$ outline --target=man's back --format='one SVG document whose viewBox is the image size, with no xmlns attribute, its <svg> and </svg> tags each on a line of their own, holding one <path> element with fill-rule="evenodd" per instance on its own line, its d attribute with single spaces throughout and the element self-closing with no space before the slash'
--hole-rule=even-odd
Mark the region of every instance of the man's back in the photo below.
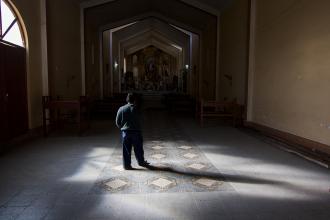
<svg viewBox="0 0 330 220">
<path fill-rule="evenodd" d="M 121 107 L 120 107 L 117 113 L 116 119 L 116 123 L 117 127 L 121 129 L 122 131 L 126 131 L 130 130 L 135 131 L 140 131 L 141 129 L 140 121 L 139 117 L 139 113 L 136 105 L 129 103 L 125 105 Z"/>
</svg>

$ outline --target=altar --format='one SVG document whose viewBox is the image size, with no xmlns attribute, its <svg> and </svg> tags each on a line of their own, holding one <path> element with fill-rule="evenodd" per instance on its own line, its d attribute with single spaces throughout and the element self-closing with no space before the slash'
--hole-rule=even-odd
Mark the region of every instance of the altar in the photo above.
<svg viewBox="0 0 330 220">
<path fill-rule="evenodd" d="M 153 46 L 148 47 L 143 49 L 125 57 L 126 61 L 125 71 L 121 72 L 121 88 L 122 92 L 133 91 L 138 91 L 142 92 L 146 91 L 169 92 L 184 92 L 187 79 L 187 70 L 184 68 L 180 68 L 177 58 Z"/>
</svg>

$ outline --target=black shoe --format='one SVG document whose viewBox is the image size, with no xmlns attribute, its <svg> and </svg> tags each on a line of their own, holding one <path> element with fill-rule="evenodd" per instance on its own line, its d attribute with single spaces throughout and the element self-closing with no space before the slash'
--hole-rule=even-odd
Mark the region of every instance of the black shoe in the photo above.
<svg viewBox="0 0 330 220">
<path fill-rule="evenodd" d="M 151 170 L 155 169 L 156 168 L 149 163 L 150 162 L 144 161 L 143 163 L 139 164 L 139 166 L 144 167 Z"/>
<path fill-rule="evenodd" d="M 150 163 L 146 161 L 141 162 L 143 163 L 139 163 L 139 166 L 145 167 L 150 166 Z"/>
<path fill-rule="evenodd" d="M 133 170 L 135 169 L 131 166 L 124 166 L 124 169 L 127 170 Z"/>
</svg>

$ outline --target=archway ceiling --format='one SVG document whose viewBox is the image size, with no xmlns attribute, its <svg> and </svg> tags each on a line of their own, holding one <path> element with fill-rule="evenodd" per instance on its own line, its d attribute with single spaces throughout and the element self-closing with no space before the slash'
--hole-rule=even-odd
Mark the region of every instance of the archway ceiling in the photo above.
<svg viewBox="0 0 330 220">
<path fill-rule="evenodd" d="M 137 41 L 139 41 L 145 39 L 154 38 L 173 46 L 174 47 L 179 48 L 182 50 L 189 50 L 189 44 L 182 44 L 175 39 L 164 36 L 163 34 L 154 30 L 146 30 L 143 32 L 141 32 L 133 36 L 130 36 L 126 38 L 118 40 L 118 42 L 120 45 L 121 46 L 129 44 L 133 44 Z"/>
<path fill-rule="evenodd" d="M 119 45 L 123 47 L 128 46 L 134 46 L 135 43 L 139 41 L 143 41 L 145 39 L 155 39 L 159 41 L 172 46 L 173 47 L 178 49 L 178 45 L 176 45 L 176 42 L 170 39 L 163 36 L 158 32 L 154 31 L 147 31 L 137 36 L 132 38 L 126 39 L 120 42 L 121 45 Z M 184 44 L 183 47 L 179 46 L 181 50 L 188 49 Z"/>
<path fill-rule="evenodd" d="M 168 54 L 169 54 L 174 57 L 177 57 L 181 55 L 182 53 L 182 51 L 169 45 L 159 41 L 156 39 L 150 39 L 142 41 L 141 41 L 134 45 L 134 46 L 126 48 L 125 51 L 126 51 L 126 55 L 129 55 L 134 53 L 149 46 L 153 46 L 159 49 L 160 49 Z"/>
<path fill-rule="evenodd" d="M 193 32 L 196 30 L 204 30 L 208 25 L 216 23 L 216 16 L 202 10 L 179 0 L 141 0 L 137 1 L 127 0 L 117 0 L 89 8 L 85 10 L 85 19 L 86 27 L 97 29 L 108 24 L 117 24 L 117 26 L 129 23 L 137 19 L 138 16 L 147 14 L 152 12 L 160 15 L 164 18 L 168 18 L 172 21 L 166 20 L 176 25 Z M 216 5 L 215 1 L 207 0 L 211 2 Z M 117 23 L 120 21 L 122 22 L 121 24 Z"/>
<path fill-rule="evenodd" d="M 146 32 L 138 37 L 129 39 L 129 40 L 122 42 L 121 45 L 122 49 L 124 50 L 126 54 L 131 54 L 144 47 L 146 47 L 142 45 L 153 45 L 158 48 L 163 50 L 174 56 L 177 56 L 181 54 L 183 50 L 178 48 L 174 46 L 173 42 L 168 39 L 164 38 L 163 38 L 156 33 L 154 32 Z M 135 49 L 138 48 L 140 49 Z"/>
<path fill-rule="evenodd" d="M 114 37 L 120 42 L 123 42 L 131 39 L 145 37 L 150 37 L 150 35 L 156 36 L 158 39 L 162 39 L 162 41 L 167 42 L 172 45 L 174 44 L 175 45 L 185 49 L 185 50 L 189 50 L 190 44 L 190 37 L 182 32 L 177 30 L 171 26 L 166 24 L 165 26 L 158 25 L 155 26 L 155 24 L 152 20 L 151 22 L 148 20 L 149 21 L 139 22 L 126 28 L 114 33 Z M 160 23 L 156 22 L 156 24 Z"/>
<path fill-rule="evenodd" d="M 189 46 L 190 36 L 183 32 L 166 23 L 161 21 L 161 20 L 153 18 L 149 18 L 135 23 L 129 26 L 123 28 L 117 31 L 113 32 L 113 34 L 116 38 L 120 40 L 129 38 L 136 35 L 149 31 L 155 31 L 162 34 L 163 36 L 167 38 L 172 39 L 173 42 L 175 42 L 182 47 L 185 45 Z"/>
</svg>

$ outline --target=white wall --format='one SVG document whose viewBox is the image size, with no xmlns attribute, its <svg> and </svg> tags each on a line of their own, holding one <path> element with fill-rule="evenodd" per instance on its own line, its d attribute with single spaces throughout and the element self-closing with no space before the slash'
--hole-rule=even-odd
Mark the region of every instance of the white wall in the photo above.
<svg viewBox="0 0 330 220">
<path fill-rule="evenodd" d="M 271 1 L 257 0 L 257 17 L 255 69 L 253 115 L 253 122 L 293 134 L 325 144 L 330 145 L 330 104 L 329 100 L 330 88 L 330 18 L 330 0 L 317 0 L 313 1 L 307 0 L 296 1 L 292 0 L 276 0 Z"/>
</svg>

